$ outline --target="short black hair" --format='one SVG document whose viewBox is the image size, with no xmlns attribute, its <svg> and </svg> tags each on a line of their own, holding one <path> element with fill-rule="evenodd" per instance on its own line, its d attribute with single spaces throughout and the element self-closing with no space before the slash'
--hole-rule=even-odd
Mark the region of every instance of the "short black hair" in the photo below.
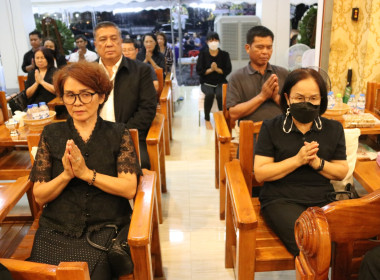
<svg viewBox="0 0 380 280">
<path fill-rule="evenodd" d="M 254 42 L 254 38 L 257 36 L 258 37 L 268 37 L 268 36 L 272 38 L 272 42 L 274 39 L 274 35 L 272 31 L 266 27 L 264 26 L 254 26 L 247 32 L 246 39 L 247 44 L 250 45 Z"/>
<path fill-rule="evenodd" d="M 207 34 L 206 41 L 209 41 L 214 39 L 220 41 L 218 33 L 214 32 L 210 32 Z"/>
<path fill-rule="evenodd" d="M 127 38 L 123 39 L 122 43 L 127 44 L 133 44 L 133 45 L 135 49 L 139 49 L 139 45 L 136 41 L 136 40 L 130 38 Z"/>
<path fill-rule="evenodd" d="M 96 38 L 96 33 L 98 29 L 102 28 L 113 27 L 117 29 L 120 37 L 121 37 L 121 31 L 119 27 L 114 23 L 109 21 L 102 21 L 104 22 L 99 22 L 96 26 L 94 30 L 94 38 Z"/>
<path fill-rule="evenodd" d="M 88 42 L 88 40 L 85 35 L 81 34 L 79 34 L 75 36 L 74 39 L 75 43 L 78 39 L 82 39 L 87 42 Z"/>
<path fill-rule="evenodd" d="M 45 47 L 38 47 L 34 52 L 34 53 L 33 57 L 35 61 L 35 56 L 38 51 L 40 51 L 42 52 L 44 56 L 47 61 L 48 65 L 47 66 L 48 70 L 50 68 L 54 68 L 54 55 L 52 50 Z"/>
<path fill-rule="evenodd" d="M 326 111 L 327 107 L 327 88 L 326 83 L 322 76 L 315 70 L 310 68 L 300 68 L 291 72 L 284 81 L 284 85 L 280 94 L 280 106 L 283 112 L 286 113 L 288 106 L 286 98 L 285 93 L 289 96 L 290 92 L 294 85 L 298 83 L 299 81 L 311 78 L 316 82 L 319 88 L 321 98 L 320 109 L 319 115 L 322 115 Z"/>
<path fill-rule="evenodd" d="M 38 39 L 42 39 L 42 37 L 41 33 L 37 30 L 33 30 L 33 31 L 29 33 L 29 36 L 34 35 L 36 35 L 40 38 Z"/>
</svg>

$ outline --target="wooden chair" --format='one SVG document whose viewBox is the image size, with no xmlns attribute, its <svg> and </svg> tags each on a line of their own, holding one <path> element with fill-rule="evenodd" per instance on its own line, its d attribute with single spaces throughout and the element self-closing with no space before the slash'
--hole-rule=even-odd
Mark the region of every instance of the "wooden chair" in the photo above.
<svg viewBox="0 0 380 280">
<path fill-rule="evenodd" d="M 163 89 L 159 100 L 159 106 L 157 107 L 157 111 L 165 116 L 164 132 L 165 138 L 165 151 L 166 155 L 170 155 L 170 133 L 171 135 L 170 129 L 171 131 L 170 112 L 171 92 L 171 88 L 166 84 Z"/>
<path fill-rule="evenodd" d="M 157 113 L 152 123 L 146 139 L 147 147 L 151 166 L 151 170 L 156 172 L 157 176 L 157 184 L 156 188 L 158 205 L 159 221 L 161 223 L 163 222 L 161 200 L 162 192 L 167 192 L 166 185 L 166 179 L 165 156 L 165 146 L 164 123 L 164 115 Z"/>
<path fill-rule="evenodd" d="M 380 83 L 372 82 L 368 82 L 367 85 L 366 101 L 366 105 L 365 108 L 371 112 L 373 112 L 377 114 L 380 118 Z"/>
<path fill-rule="evenodd" d="M 296 276 L 298 280 L 327 280 L 329 271 L 330 263 L 331 265 L 331 280 L 338 280 L 357 279 L 359 267 L 365 253 L 369 250 L 380 245 L 379 240 L 375 240 L 374 236 L 379 236 L 380 232 L 380 189 L 359 199 L 344 200 L 332 203 L 322 208 L 316 207 L 312 207 L 306 210 L 298 219 L 295 226 L 295 233 L 297 244 L 300 249 L 300 255 L 296 257 L 295 263 L 296 271 Z"/>
<path fill-rule="evenodd" d="M 143 169 L 144 176 L 141 177 L 134 201 L 134 208 L 131 221 L 128 239 L 134 264 L 134 270 L 133 275 L 128 275 L 118 278 L 121 280 L 130 279 L 149 280 L 163 277 L 162 263 L 158 224 L 158 215 L 156 191 L 156 177 L 154 171 L 150 171 Z M 38 227 L 38 219 L 36 219 L 27 234 L 13 254 L 11 259 L 24 260 L 29 257 L 34 239 L 34 235 Z M 136 149 L 138 149 L 138 133 L 136 129 L 131 129 L 130 132 Z M 23 262 L 26 266 L 34 263 L 27 262 Z M 69 278 L 60 278 L 64 280 Z"/>
<path fill-rule="evenodd" d="M 2 263 L 11 273 L 13 280 L 33 280 L 37 279 L 56 280 L 90 280 L 90 277 L 87 262 L 62 262 L 57 266 L 45 264 L 24 261 L 8 259 L 0 259 L 0 263 Z"/>
<path fill-rule="evenodd" d="M 10 147 L 0 148 L 0 180 L 15 180 L 20 177 L 28 175 L 31 169 L 31 164 L 29 156 L 28 151 L 22 147 L 16 147 L 18 148 Z M 0 91 L 0 105 L 1 103 L 4 119 L 6 122 L 8 119 L 7 102 L 5 92 Z"/>
<path fill-rule="evenodd" d="M 163 69 L 155 69 L 155 72 L 158 80 L 159 86 L 158 91 L 157 89 L 157 93 L 158 101 L 160 97 L 164 86 L 164 80 Z"/>
<path fill-rule="evenodd" d="M 230 133 L 235 126 L 235 120 L 233 120 L 230 116 L 229 111 L 227 108 L 226 103 L 226 99 L 228 87 L 228 84 L 223 84 L 222 93 L 222 98 L 223 110 L 223 114 L 228 126 Z"/>
<path fill-rule="evenodd" d="M 254 133 L 255 129 L 258 131 L 261 124 L 257 124 L 256 129 L 254 123 L 250 121 L 240 121 L 240 137 L 239 150 L 245 154 L 240 153 L 240 159 L 226 163 L 226 228 L 225 268 L 235 268 L 235 275 L 236 279 L 254 279 L 255 272 L 286 270 L 294 269 L 294 257 L 287 250 L 280 240 L 267 225 L 260 213 L 260 204 L 258 198 L 251 195 L 252 190 L 250 186 L 255 185 L 255 181 L 253 173 L 253 157 Z"/>
<path fill-rule="evenodd" d="M 23 75 L 19 76 L 18 75 L 18 80 L 20 92 L 24 90 L 25 90 L 25 83 L 27 80 L 27 75 L 23 76 Z"/>
</svg>

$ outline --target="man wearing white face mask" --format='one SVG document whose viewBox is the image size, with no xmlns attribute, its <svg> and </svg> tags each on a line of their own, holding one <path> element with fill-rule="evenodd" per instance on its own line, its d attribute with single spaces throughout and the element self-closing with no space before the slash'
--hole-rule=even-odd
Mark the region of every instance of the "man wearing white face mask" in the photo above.
<svg viewBox="0 0 380 280">
<path fill-rule="evenodd" d="M 201 89 L 205 95 L 204 106 L 206 129 L 213 129 L 213 128 L 210 122 L 210 112 L 215 96 L 217 100 L 219 110 L 222 110 L 222 84 L 227 83 L 226 76 L 231 72 L 232 68 L 230 58 L 228 52 L 219 49 L 219 35 L 215 32 L 209 32 L 207 36 L 207 41 L 208 49 L 207 49 L 200 53 L 197 61 L 196 70 L 200 77 Z"/>
</svg>

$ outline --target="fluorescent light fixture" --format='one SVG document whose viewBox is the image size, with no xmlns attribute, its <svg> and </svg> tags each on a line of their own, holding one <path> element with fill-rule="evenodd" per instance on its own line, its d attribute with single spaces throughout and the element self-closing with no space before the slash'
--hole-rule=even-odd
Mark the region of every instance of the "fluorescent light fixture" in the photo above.
<svg viewBox="0 0 380 280">
<path fill-rule="evenodd" d="M 195 8 L 199 8 L 215 10 L 216 6 L 215 4 L 209 3 L 199 3 L 193 2 L 189 4 L 190 7 Z"/>
<path fill-rule="evenodd" d="M 118 8 L 114 10 L 113 9 L 113 13 L 114 15 L 118 13 L 135 13 L 139 12 L 143 10 L 143 8 L 137 7 L 135 8 Z"/>
</svg>

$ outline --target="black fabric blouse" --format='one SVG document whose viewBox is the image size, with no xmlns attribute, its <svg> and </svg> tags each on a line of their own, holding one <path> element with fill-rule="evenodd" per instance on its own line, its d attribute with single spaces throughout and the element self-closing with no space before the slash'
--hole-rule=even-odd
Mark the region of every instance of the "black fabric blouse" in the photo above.
<svg viewBox="0 0 380 280">
<path fill-rule="evenodd" d="M 38 85 L 37 89 L 36 90 L 32 96 L 27 100 L 27 104 L 37 104 L 40 102 L 46 102 L 46 104 L 56 97 L 55 95 L 50 92 L 41 85 Z M 28 74 L 27 80 L 25 84 L 25 91 L 35 83 L 35 73 L 36 69 L 32 69 Z M 50 84 L 53 84 L 53 76 L 54 72 L 58 69 L 52 67 L 47 70 L 47 71 L 43 80 Z"/>
<path fill-rule="evenodd" d="M 219 49 L 218 55 L 214 56 L 211 55 L 208 49 L 200 52 L 199 54 L 196 66 L 197 73 L 200 77 L 200 82 L 201 84 L 205 83 L 210 84 L 215 86 L 220 84 L 227 83 L 226 77 L 229 75 L 232 69 L 231 61 L 228 52 Z M 213 62 L 215 62 L 219 68 L 223 70 L 223 74 L 220 74 L 215 71 L 207 75 L 205 75 L 206 70 L 210 68 Z"/>
<path fill-rule="evenodd" d="M 304 134 L 293 124 L 290 133 L 284 133 L 283 127 L 285 116 L 280 115 L 270 120 L 264 120 L 255 149 L 255 154 L 274 158 L 274 162 L 279 162 L 296 155 L 300 149 L 304 145 L 304 141 L 310 142 L 315 141 L 319 143 L 318 157 L 328 161 L 335 160 L 346 160 L 346 151 L 344 131 L 342 126 L 339 122 L 320 117 L 323 129 L 319 130 L 314 123 L 310 131 Z M 281 179 L 273 181 L 265 182 L 261 190 L 260 199 L 262 207 L 276 200 L 281 199 L 298 203 L 314 203 L 315 205 L 326 202 L 327 198 L 327 193 L 334 191 L 329 179 L 323 176 L 308 165 L 303 165 Z M 291 118 L 289 115 L 285 127 L 285 131 L 289 130 L 291 123 Z"/>
<path fill-rule="evenodd" d="M 162 53 L 158 52 L 157 53 L 153 53 L 152 58 L 155 63 L 161 68 L 162 68 L 164 72 L 166 68 L 165 60 L 165 57 Z M 137 55 L 136 59 L 144 63 L 146 53 L 143 49 L 142 51 L 141 50 Z"/>
<path fill-rule="evenodd" d="M 72 139 L 80 150 L 89 169 L 94 169 L 99 173 L 116 177 L 119 172 L 128 172 L 142 175 L 131 137 L 124 124 L 105 121 L 98 117 L 96 125 L 88 141 L 84 142 L 74 126 L 72 118 L 62 123 L 56 123 L 46 126 L 42 133 L 34 165 L 30 174 L 30 180 L 34 182 L 47 182 L 53 179 L 63 172 L 62 158 L 64 154 L 67 140 Z M 91 231 L 96 230 L 107 224 L 114 224 L 122 226 L 130 222 L 131 208 L 127 199 L 107 193 L 93 186 L 89 186 L 87 182 L 74 177 L 58 197 L 44 206 L 40 220 L 40 224 L 71 236 L 80 237 L 85 230 Z"/>
</svg>

